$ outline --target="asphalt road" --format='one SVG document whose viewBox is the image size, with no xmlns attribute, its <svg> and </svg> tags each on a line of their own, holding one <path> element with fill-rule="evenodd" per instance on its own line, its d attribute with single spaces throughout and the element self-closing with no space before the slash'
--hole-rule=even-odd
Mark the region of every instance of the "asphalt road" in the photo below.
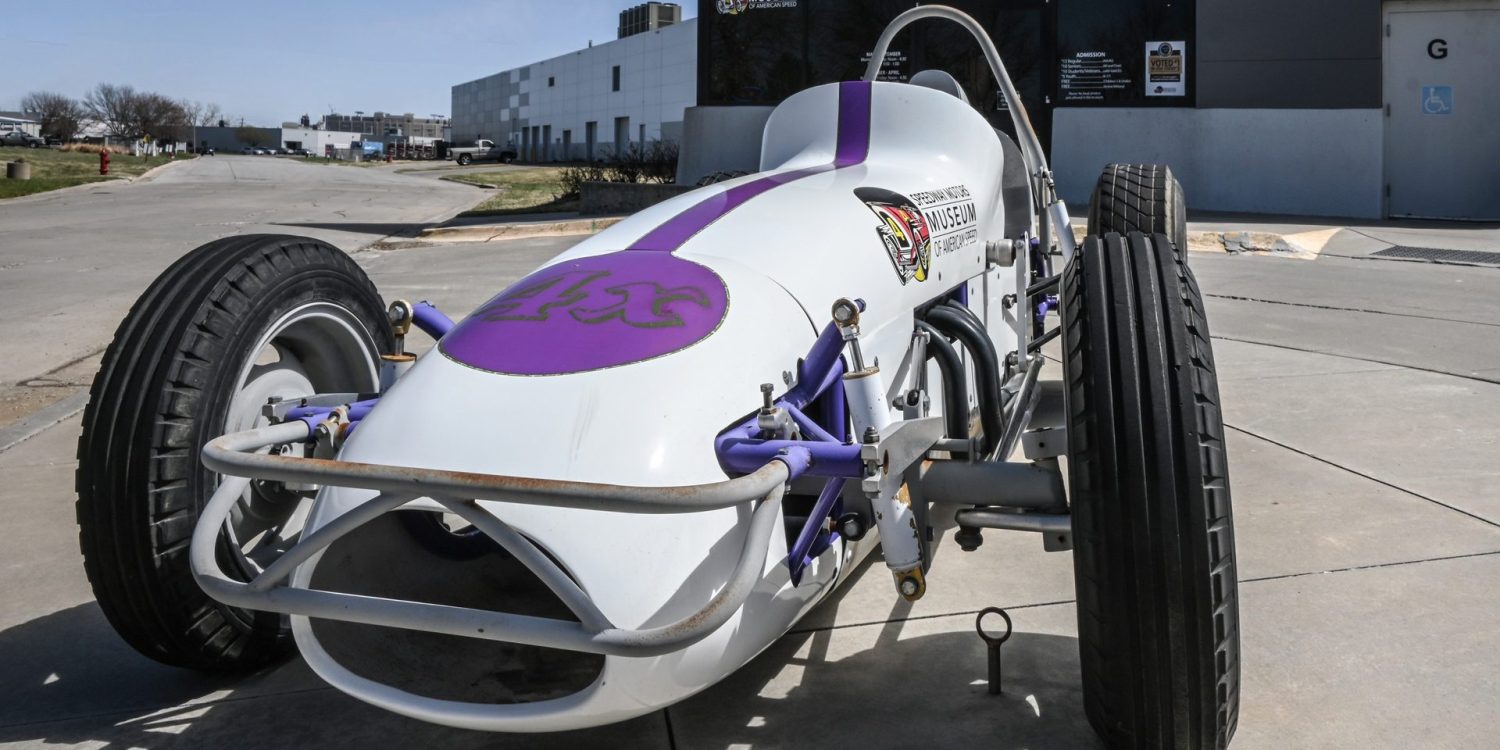
<svg viewBox="0 0 1500 750">
<path fill-rule="evenodd" d="M 385 169 L 322 165 L 272 157 L 216 156 L 173 165 L 135 184 L 112 183 L 0 202 L 0 321 L 0 352 L 0 384 L 11 385 L 46 378 L 59 368 L 102 351 L 133 300 L 160 271 L 186 251 L 219 237 L 253 233 L 299 234 L 317 237 L 352 251 L 387 236 L 411 233 L 468 208 L 485 196 L 479 189 L 453 183 L 405 176 Z"/>
<path fill-rule="evenodd" d="M 1441 266 L 1372 259 L 1369 254 L 1392 243 L 1375 230 L 1340 233 L 1316 260 L 1195 253 L 1190 260 L 1207 295 L 1222 390 L 1237 522 L 1243 641 L 1243 704 L 1235 747 L 1491 747 L 1500 714 L 1500 596 L 1500 307 L 1500 253 L 1494 267 Z M 600 730 L 539 736 L 496 736 L 431 727 L 364 706 L 323 685 L 298 659 L 237 681 L 159 667 L 125 647 L 104 622 L 83 576 L 71 510 L 72 448 L 79 422 L 73 418 L 0 455 L 0 503 L 8 517 L 0 558 L 0 746 L 189 747 L 412 746 L 537 748 L 996 747 L 1071 748 L 1096 746 L 1081 709 L 1070 556 L 1044 553 L 1036 538 L 1016 532 L 987 532 L 984 547 L 965 554 L 944 538 L 922 602 L 898 605 L 878 562 L 756 660 L 719 685 L 664 712 Z M 569 237 L 359 253 L 358 257 L 389 296 L 428 297 L 457 316 L 573 242 Z M 1018 633 L 1005 648 L 1006 695 L 985 694 L 983 646 L 972 633 L 974 611 L 993 604 L 1009 608 Z M 1416 227 L 1396 232 L 1404 244 L 1500 251 L 1500 234 L 1491 229 Z M 146 283 L 143 276 L 117 290 L 128 299 Z"/>
</svg>

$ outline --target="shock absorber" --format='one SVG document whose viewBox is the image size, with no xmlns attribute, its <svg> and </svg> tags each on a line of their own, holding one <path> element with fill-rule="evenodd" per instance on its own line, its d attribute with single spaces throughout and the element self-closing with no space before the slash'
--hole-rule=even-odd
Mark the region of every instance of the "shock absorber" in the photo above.
<svg viewBox="0 0 1500 750">
<path fill-rule="evenodd" d="M 840 298 L 833 306 L 833 319 L 849 351 L 852 369 L 843 376 L 846 396 L 855 433 L 865 445 L 878 445 L 882 432 L 891 424 L 890 405 L 886 400 L 883 379 L 877 365 L 865 363 L 859 341 L 859 318 L 864 303 Z M 922 597 L 925 591 L 918 526 L 910 505 L 898 485 L 897 489 L 866 491 L 879 532 L 886 565 L 892 572 L 898 592 L 905 599 L 913 601 Z M 865 485 L 878 487 L 885 483 L 877 481 L 891 468 L 876 458 L 866 461 L 866 478 L 878 480 Z"/>
</svg>

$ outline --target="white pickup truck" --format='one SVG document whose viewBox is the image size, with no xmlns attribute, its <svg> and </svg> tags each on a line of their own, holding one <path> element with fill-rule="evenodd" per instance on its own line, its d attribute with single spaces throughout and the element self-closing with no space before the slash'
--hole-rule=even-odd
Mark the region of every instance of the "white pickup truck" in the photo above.
<svg viewBox="0 0 1500 750">
<path fill-rule="evenodd" d="M 517 157 L 517 153 L 514 149 L 506 147 L 497 147 L 491 140 L 477 140 L 473 146 L 459 147 L 449 147 L 448 157 L 460 165 L 466 165 L 476 161 L 497 161 L 503 163 L 510 163 Z"/>
</svg>

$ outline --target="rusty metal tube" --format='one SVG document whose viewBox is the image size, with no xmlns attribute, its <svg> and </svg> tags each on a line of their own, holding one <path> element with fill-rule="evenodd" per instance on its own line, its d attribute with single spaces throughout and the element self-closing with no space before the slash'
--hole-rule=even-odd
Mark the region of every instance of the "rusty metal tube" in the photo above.
<svg viewBox="0 0 1500 750">
<path fill-rule="evenodd" d="M 254 453 L 265 447 L 306 440 L 310 430 L 301 422 L 290 422 L 214 438 L 202 450 L 203 463 L 214 472 L 232 476 L 320 485 L 324 484 L 419 496 L 434 494 L 473 499 L 581 509 L 651 513 L 677 513 L 712 510 L 735 506 L 763 496 L 808 468 L 810 457 L 795 449 L 742 477 L 712 483 L 677 487 L 640 487 L 519 477 Z"/>
</svg>

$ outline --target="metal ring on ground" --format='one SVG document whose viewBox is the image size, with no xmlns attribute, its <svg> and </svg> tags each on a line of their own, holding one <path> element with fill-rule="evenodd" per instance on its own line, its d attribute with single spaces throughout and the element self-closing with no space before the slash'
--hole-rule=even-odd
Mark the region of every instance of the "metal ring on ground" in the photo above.
<svg viewBox="0 0 1500 750">
<path fill-rule="evenodd" d="M 979 612 L 976 618 L 976 630 L 981 639 L 993 646 L 998 646 L 1004 643 L 1011 637 L 1013 630 L 1013 624 L 1011 618 L 1006 611 L 998 607 L 989 607 Z M 992 636 L 984 630 L 982 625 L 985 617 L 991 614 L 999 614 L 1004 621 L 1006 626 L 1004 634 L 998 637 Z"/>
</svg>

